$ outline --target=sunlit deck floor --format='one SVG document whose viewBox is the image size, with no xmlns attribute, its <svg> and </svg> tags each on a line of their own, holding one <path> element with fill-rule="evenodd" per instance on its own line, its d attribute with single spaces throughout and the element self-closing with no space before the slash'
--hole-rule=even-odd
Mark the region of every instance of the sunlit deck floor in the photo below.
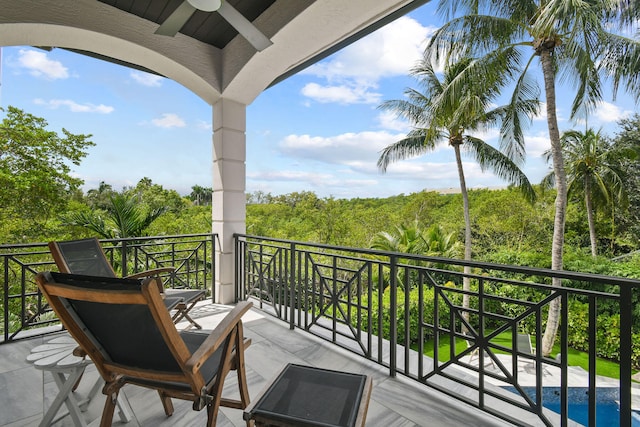
<svg viewBox="0 0 640 427">
<path fill-rule="evenodd" d="M 245 335 L 253 340 L 246 353 L 247 378 L 251 397 L 258 394 L 287 362 L 371 375 L 374 383 L 367 418 L 367 426 L 391 427 L 396 426 L 505 426 L 504 422 L 427 387 L 420 386 L 400 377 L 391 378 L 385 369 L 299 330 L 290 330 L 287 325 L 253 308 L 244 318 Z M 24 360 L 32 348 L 50 340 L 52 335 L 0 345 L 0 426 L 37 426 L 56 394 L 57 389 L 50 373 L 38 370 Z M 124 389 L 134 413 L 132 421 L 127 424 L 121 423 L 116 413 L 113 425 L 140 426 L 203 426 L 206 422 L 206 411 L 194 412 L 188 402 L 174 400 L 175 412 L 171 417 L 165 417 L 159 398 L 154 391 L 127 385 Z M 212 329 L 228 308 L 208 303 L 199 306 L 196 316 L 205 329 Z M 217 426 L 245 426 L 241 410 L 221 408 Z M 88 423 L 99 418 L 105 397 L 99 393 L 84 414 Z M 90 365 L 76 393 L 82 395 L 87 393 L 97 378 L 97 371 Z M 225 383 L 225 393 L 237 396 L 235 377 L 232 373 Z M 55 426 L 73 426 L 72 420 L 67 416 L 58 421 Z"/>
</svg>

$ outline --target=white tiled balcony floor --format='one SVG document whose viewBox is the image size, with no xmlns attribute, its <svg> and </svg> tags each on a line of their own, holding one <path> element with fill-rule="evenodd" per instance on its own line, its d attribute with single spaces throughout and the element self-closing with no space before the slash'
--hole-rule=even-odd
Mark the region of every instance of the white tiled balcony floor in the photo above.
<svg viewBox="0 0 640 427">
<path fill-rule="evenodd" d="M 367 426 L 378 427 L 413 426 L 475 426 L 506 426 L 505 422 L 427 387 L 419 385 L 401 377 L 391 378 L 384 368 L 298 330 L 290 330 L 287 325 L 253 308 L 244 318 L 245 335 L 253 340 L 246 353 L 247 378 L 251 398 L 256 396 L 280 370 L 287 363 L 297 363 L 324 368 L 372 375 L 374 384 L 367 417 Z M 37 370 L 24 360 L 32 348 L 50 340 L 52 335 L 0 345 L 0 426 L 36 426 L 58 391 L 50 373 Z M 128 385 L 123 388 L 133 410 L 133 420 L 127 424 L 121 423 L 116 413 L 113 425 L 140 426 L 204 426 L 206 422 L 206 411 L 194 412 L 189 402 L 174 400 L 175 412 L 171 417 L 165 417 L 159 398 L 154 391 Z M 207 303 L 198 307 L 197 318 L 205 329 L 213 329 L 227 308 Z M 241 410 L 221 408 L 217 426 L 245 426 Z M 100 417 L 105 397 L 99 393 L 84 414 L 86 421 L 90 422 Z M 95 367 L 89 366 L 76 393 L 85 395 L 98 377 Z M 232 373 L 225 383 L 225 393 L 237 395 L 235 377 Z M 55 426 L 73 426 L 72 420 L 67 416 L 58 421 Z"/>
</svg>

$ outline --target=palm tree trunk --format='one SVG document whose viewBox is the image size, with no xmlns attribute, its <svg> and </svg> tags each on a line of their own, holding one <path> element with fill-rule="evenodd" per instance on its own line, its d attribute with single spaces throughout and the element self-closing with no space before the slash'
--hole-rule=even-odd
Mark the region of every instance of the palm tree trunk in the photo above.
<svg viewBox="0 0 640 427">
<path fill-rule="evenodd" d="M 557 122 L 554 66 L 549 49 L 540 49 L 540 56 L 545 86 L 547 119 L 557 193 L 555 204 L 554 230 L 552 244 L 552 270 L 563 270 L 563 255 L 564 233 L 567 199 L 567 183 L 559 131 Z M 548 317 L 544 334 L 542 340 L 542 356 L 548 356 L 551 352 L 560 322 L 560 298 L 554 298 L 549 305 Z M 561 279 L 555 277 L 552 282 L 552 286 L 561 286 Z"/>
<path fill-rule="evenodd" d="M 616 221 L 615 210 L 615 202 L 610 205 L 612 205 L 611 210 L 611 229 L 610 248 L 610 252 L 613 253 L 615 245 L 616 230 L 616 226 L 615 219 Z"/>
<path fill-rule="evenodd" d="M 460 148 L 460 143 L 453 143 L 460 184 L 461 193 L 463 201 L 463 208 L 465 227 L 465 243 L 464 258 L 466 261 L 470 261 L 472 257 L 472 241 L 470 213 L 468 196 L 461 157 Z M 463 291 L 470 291 L 470 281 L 471 267 L 465 265 L 463 272 Z M 469 308 L 470 299 L 469 294 L 465 293 L 464 292 L 462 306 L 464 310 Z M 468 311 L 464 311 L 463 314 L 464 319 L 468 322 L 469 320 L 469 315 Z M 463 326 L 461 329 L 462 333 L 468 333 L 467 328 Z"/>
<path fill-rule="evenodd" d="M 591 195 L 591 187 L 589 179 L 585 179 L 585 208 L 586 206 L 590 238 L 591 250 L 592 256 L 595 257 L 597 256 L 597 245 L 594 216 Z"/>
</svg>

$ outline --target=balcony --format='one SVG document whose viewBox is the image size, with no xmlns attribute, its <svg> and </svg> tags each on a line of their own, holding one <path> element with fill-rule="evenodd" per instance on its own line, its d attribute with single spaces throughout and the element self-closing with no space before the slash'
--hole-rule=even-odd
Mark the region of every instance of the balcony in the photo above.
<svg viewBox="0 0 640 427">
<path fill-rule="evenodd" d="M 619 404 L 620 425 L 633 426 L 635 389 L 631 381 L 631 351 L 633 306 L 640 281 L 620 278 L 446 259 L 236 235 L 235 281 L 237 299 L 251 299 L 255 305 L 245 322 L 246 334 L 254 340 L 246 355 L 251 396 L 255 396 L 286 362 L 371 374 L 375 381 L 366 425 L 574 425 L 569 417 L 574 393 L 588 394 L 585 424 L 595 426 L 603 417 L 597 405 L 602 395 L 612 395 Z M 43 401 L 49 401 L 55 393 L 52 381 L 23 360 L 30 349 L 62 330 L 33 284 L 33 273 L 54 268 L 45 245 L 0 246 L 3 275 L 3 339 L 0 351 L 1 408 L 0 425 L 28 425 L 42 418 Z M 171 287 L 213 287 L 215 235 L 195 235 L 102 242 L 114 265 L 128 273 L 149 268 L 171 265 L 177 269 L 173 277 L 166 277 Z M 619 335 L 620 347 L 620 381 L 595 376 L 597 351 L 597 319 L 605 307 L 617 306 L 620 313 Z M 125 389 L 139 425 L 189 425 L 196 419 L 205 421 L 206 415 L 192 411 L 189 404 L 176 402 L 176 414 L 167 420 L 153 392 Z M 549 358 L 518 346 L 515 338 L 524 330 L 539 349 L 546 313 L 551 302 L 560 301 L 559 355 Z M 569 332 L 573 319 L 568 304 L 576 300 L 587 306 L 586 334 L 589 369 L 584 370 L 568 365 Z M 210 300 L 197 307 L 199 321 L 210 328 L 224 308 Z M 500 288 L 535 289 L 536 300 L 505 297 Z M 241 411 L 224 408 L 218 425 L 242 425 Z M 98 417 L 102 400 L 100 395 L 90 406 L 87 418 Z M 583 290 L 585 284 L 616 287 L 614 292 Z M 553 276 L 563 279 L 563 288 L 550 286 Z M 470 291 L 463 291 L 461 284 L 465 276 L 471 281 Z M 548 408 L 550 398 L 556 399 L 557 413 Z M 469 309 L 462 305 L 463 295 L 469 295 Z M 465 265 L 473 268 L 469 275 L 462 272 Z"/>
</svg>

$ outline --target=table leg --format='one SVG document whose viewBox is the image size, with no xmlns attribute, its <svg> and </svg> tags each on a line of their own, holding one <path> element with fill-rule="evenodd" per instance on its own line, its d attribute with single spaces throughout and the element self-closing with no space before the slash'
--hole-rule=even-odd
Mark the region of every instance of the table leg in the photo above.
<svg viewBox="0 0 640 427">
<path fill-rule="evenodd" d="M 120 420 L 124 423 L 129 423 L 132 419 L 132 409 L 125 394 L 123 390 L 121 389 L 118 395 L 117 404 L 119 415 Z"/>
<path fill-rule="evenodd" d="M 81 415 L 77 400 L 72 392 L 73 388 L 83 372 L 84 368 L 76 368 L 71 371 L 67 377 L 61 372 L 52 372 L 54 380 L 59 390 L 58 394 L 54 400 L 40 423 L 40 427 L 46 427 L 50 426 L 53 420 L 63 403 L 65 404 L 76 426 L 86 426 L 84 419 Z"/>
</svg>

